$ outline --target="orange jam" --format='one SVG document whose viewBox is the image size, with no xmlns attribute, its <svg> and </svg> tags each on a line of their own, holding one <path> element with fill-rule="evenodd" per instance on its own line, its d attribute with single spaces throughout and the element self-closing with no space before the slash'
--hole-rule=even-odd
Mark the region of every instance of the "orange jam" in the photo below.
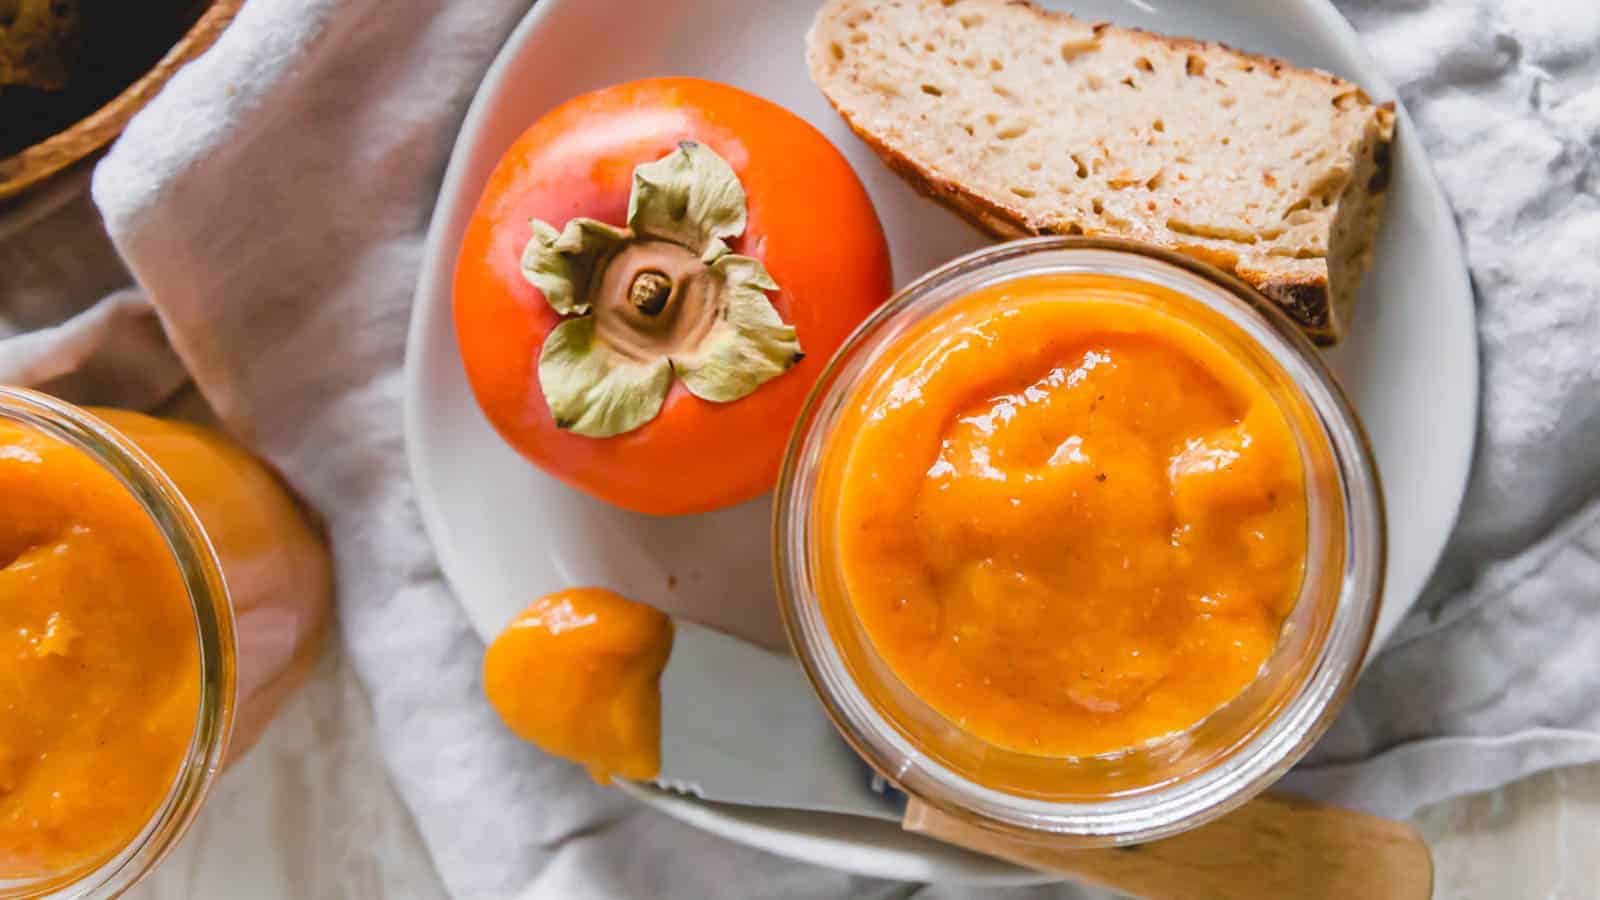
<svg viewBox="0 0 1600 900">
<path fill-rule="evenodd" d="M 28 428 L 0 420 L 0 879 L 33 879 L 76 870 L 113 855 L 139 833 L 165 799 L 186 754 L 196 722 L 199 692 L 198 642 L 192 605 L 169 547 L 151 517 L 113 474 L 83 451 Z"/>
<path fill-rule="evenodd" d="M 518 615 L 488 649 L 484 664 L 485 689 L 492 704 L 513 733 L 552 754 L 583 764 L 597 782 L 608 784 L 613 776 L 645 781 L 658 774 L 660 759 L 660 678 L 671 651 L 673 636 L 672 620 L 657 610 L 602 589 L 581 587 L 543 596 Z"/>
<path fill-rule="evenodd" d="M 186 422 L 160 419 L 130 411 L 94 409 L 93 414 L 131 440 L 161 468 L 192 507 L 218 557 L 227 584 L 237 635 L 237 694 L 227 760 L 236 760 L 252 747 L 290 694 L 306 679 L 317 657 L 333 606 L 332 561 L 325 541 L 300 504 L 270 468 L 222 433 Z"/>
<path fill-rule="evenodd" d="M 157 813 L 175 783 L 200 718 L 200 640 L 194 608 L 169 545 L 151 516 L 102 460 L 36 430 L 0 418 L 0 883 L 74 875 L 108 859 L 133 841 Z M 95 415 L 138 446 L 170 479 L 195 513 L 220 561 L 237 636 L 234 655 L 237 693 L 221 701 L 231 724 L 230 760 L 249 748 L 288 693 L 309 670 L 332 605 L 332 563 L 318 532 L 270 469 L 216 431 L 125 411 L 95 410 Z"/>
<path fill-rule="evenodd" d="M 853 610 L 872 645 L 901 682 L 942 716 L 990 745 L 1039 756 L 1087 756 L 1123 750 L 1191 727 L 1237 695 L 1259 674 L 1300 591 L 1307 549 L 1307 502 L 1298 444 L 1266 378 L 1187 313 L 1187 300 L 1163 288 L 1112 275 L 1054 274 L 1025 277 L 981 290 L 935 313 L 873 364 L 828 446 L 824 466 L 836 469 L 838 571 Z"/>
</svg>

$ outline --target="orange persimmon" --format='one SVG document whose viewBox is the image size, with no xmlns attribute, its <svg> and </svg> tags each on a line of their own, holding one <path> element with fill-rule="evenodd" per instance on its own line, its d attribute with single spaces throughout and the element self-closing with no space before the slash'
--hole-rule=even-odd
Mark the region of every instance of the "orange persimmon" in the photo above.
<svg viewBox="0 0 1600 900">
<path fill-rule="evenodd" d="M 772 488 L 793 420 L 829 358 L 859 322 L 889 296 L 891 277 L 886 241 L 869 197 L 845 158 L 811 125 L 775 104 L 726 85 L 688 78 L 660 78 L 622 84 L 575 98 L 542 117 L 511 146 L 490 177 L 463 240 L 455 273 L 454 308 L 459 348 L 478 403 L 500 434 L 527 459 L 573 487 L 628 509 L 659 515 L 693 514 L 748 500 Z"/>
</svg>

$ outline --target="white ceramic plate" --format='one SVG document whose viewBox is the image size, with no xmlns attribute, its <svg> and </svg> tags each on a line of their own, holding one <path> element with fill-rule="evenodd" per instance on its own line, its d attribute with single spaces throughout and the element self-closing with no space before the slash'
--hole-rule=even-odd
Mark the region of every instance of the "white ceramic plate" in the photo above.
<svg viewBox="0 0 1600 900">
<path fill-rule="evenodd" d="M 807 79 L 802 43 L 818 0 L 540 0 L 507 42 L 479 89 L 454 149 L 428 237 L 407 352 L 405 433 L 422 513 L 444 570 L 479 632 L 488 640 L 533 597 L 564 586 L 602 583 L 630 597 L 773 646 L 783 645 L 770 572 L 767 499 L 705 516 L 666 520 L 634 515 L 587 498 L 534 469 L 499 439 L 474 402 L 457 351 L 450 311 L 455 250 L 486 177 L 507 145 L 542 113 L 579 92 L 652 75 L 692 75 L 728 82 L 778 102 L 813 122 L 844 151 L 866 183 L 888 232 L 898 284 L 983 243 L 987 239 L 906 187 L 848 132 Z M 1472 294 L 1451 215 L 1402 110 L 1388 220 L 1351 337 L 1332 359 L 1371 434 L 1390 509 L 1390 559 L 1378 640 L 1389 636 L 1414 600 L 1444 547 L 1464 491 L 1476 428 L 1478 377 Z M 643 791 L 643 800 L 709 831 L 798 859 L 886 878 L 1019 883 L 1040 877 L 911 837 L 881 823 L 753 809 L 730 809 Z M 1059 5 L 1085 17 L 1227 42 L 1354 78 L 1379 100 L 1395 95 L 1346 23 L 1325 0 L 1080 0 Z"/>
</svg>

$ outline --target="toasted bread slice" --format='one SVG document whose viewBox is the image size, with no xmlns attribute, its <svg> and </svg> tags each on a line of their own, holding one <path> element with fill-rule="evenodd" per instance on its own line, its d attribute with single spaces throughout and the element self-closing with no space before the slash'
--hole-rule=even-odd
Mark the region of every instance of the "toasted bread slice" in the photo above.
<svg viewBox="0 0 1600 900">
<path fill-rule="evenodd" d="M 1273 298 L 1318 342 L 1331 345 L 1343 335 L 1380 220 L 1388 182 L 1393 104 L 1376 105 L 1356 86 L 1335 76 L 1215 44 L 1090 23 L 1014 0 L 830 0 L 818 14 L 807 42 L 811 77 L 846 121 L 898 174 L 998 236 L 1056 233 L 1120 236 L 1188 253 L 1232 272 Z"/>
</svg>

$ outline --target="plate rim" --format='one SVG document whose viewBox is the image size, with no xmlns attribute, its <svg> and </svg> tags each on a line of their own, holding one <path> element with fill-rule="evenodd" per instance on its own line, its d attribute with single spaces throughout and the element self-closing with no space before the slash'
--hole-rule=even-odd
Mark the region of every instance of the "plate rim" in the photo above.
<svg viewBox="0 0 1600 900">
<path fill-rule="evenodd" d="M 1443 245 L 1435 249 L 1450 256 L 1451 292 L 1460 294 L 1468 305 L 1472 338 L 1466 364 L 1469 377 L 1464 404 L 1473 427 L 1450 462 L 1457 474 L 1444 527 L 1429 545 L 1427 571 L 1413 596 L 1408 597 L 1392 621 L 1385 624 L 1382 610 L 1389 604 L 1395 509 L 1388 503 L 1384 473 L 1374 458 L 1390 537 L 1386 541 L 1385 593 L 1380 603 L 1379 622 L 1372 639 L 1362 666 L 1364 670 L 1398 632 L 1401 624 L 1428 588 L 1444 560 L 1445 553 L 1457 529 L 1470 482 L 1479 441 L 1482 410 L 1482 352 L 1475 288 L 1456 216 L 1410 114 L 1399 93 L 1352 24 L 1329 0 L 1300 0 L 1370 73 L 1370 85 L 1393 103 L 1396 116 L 1395 134 L 1407 149 L 1397 156 L 1415 166 L 1423 181 L 1417 187 L 1426 193 L 1431 216 L 1446 223 Z"/>
<path fill-rule="evenodd" d="M 435 284 L 455 267 L 452 248 L 441 246 L 462 202 L 469 162 L 477 136 L 507 86 L 506 72 L 531 43 L 534 34 L 553 11 L 583 0 L 538 0 L 508 35 L 479 82 L 453 141 L 430 215 L 408 321 L 402 370 L 402 429 L 407 466 L 424 531 L 438 559 L 443 580 L 456 592 L 449 565 L 443 515 L 421 467 L 421 358 Z M 1413 189 L 1424 194 L 1431 218 L 1448 224 L 1435 251 L 1449 255 L 1450 293 L 1463 296 L 1471 309 L 1471 354 L 1465 362 L 1470 378 L 1462 397 L 1474 427 L 1449 462 L 1459 474 L 1448 499 L 1450 508 L 1444 527 L 1427 546 L 1430 562 L 1417 592 L 1406 599 L 1391 621 L 1372 638 L 1367 664 L 1395 632 L 1439 567 L 1459 519 L 1476 453 L 1481 409 L 1481 354 L 1474 292 L 1460 232 L 1446 196 L 1404 103 L 1352 24 L 1327 0 L 1296 0 L 1343 52 L 1360 63 L 1358 81 L 1375 94 L 1393 101 L 1397 119 L 1397 138 L 1419 177 Z M 936 872 L 948 882 L 999 887 L 1058 882 L 1059 877 L 1021 869 L 1000 873 L 965 873 L 937 865 L 914 872 L 895 865 L 839 865 L 836 858 L 816 848 L 821 839 L 787 832 L 782 827 L 751 825 L 720 811 L 713 805 L 691 799 L 662 796 L 641 788 L 625 791 L 650 808 L 728 840 L 803 862 L 872 877 L 900 880 L 927 879 Z M 831 842 L 858 853 L 873 850 L 851 839 L 836 839 Z"/>
</svg>

